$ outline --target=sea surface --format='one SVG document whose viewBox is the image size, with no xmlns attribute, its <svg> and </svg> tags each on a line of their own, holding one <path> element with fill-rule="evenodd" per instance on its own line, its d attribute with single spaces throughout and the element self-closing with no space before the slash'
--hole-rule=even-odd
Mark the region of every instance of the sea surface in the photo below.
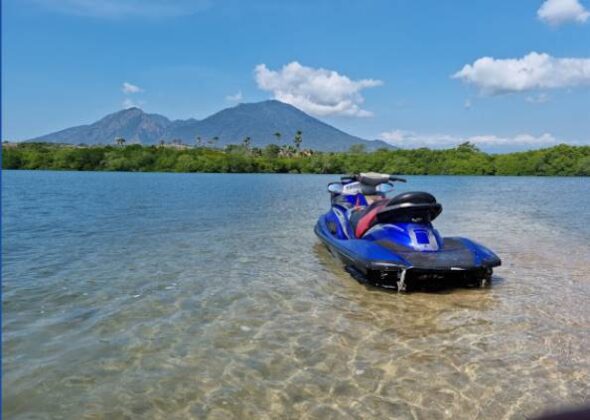
<svg viewBox="0 0 590 420">
<path fill-rule="evenodd" d="M 5 419 L 82 418 L 210 418 L 214 419 L 327 418 L 526 418 L 549 409 L 590 403 L 590 178 L 412 176 L 397 191 L 422 190 L 434 193 L 445 209 L 435 223 L 444 235 L 465 235 L 495 250 L 503 260 L 488 289 L 460 289 L 402 294 L 362 286 L 349 276 L 313 235 L 313 227 L 318 216 L 330 207 L 326 187 L 336 176 L 56 172 L 3 171 L 2 178 L 2 413 Z"/>
</svg>

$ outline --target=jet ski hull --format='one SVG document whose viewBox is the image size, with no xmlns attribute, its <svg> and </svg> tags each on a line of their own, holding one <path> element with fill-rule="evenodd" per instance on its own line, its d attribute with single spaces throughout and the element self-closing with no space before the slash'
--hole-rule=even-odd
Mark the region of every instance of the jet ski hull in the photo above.
<svg viewBox="0 0 590 420">
<path fill-rule="evenodd" d="M 416 250 L 387 236 L 387 231 L 382 238 L 374 234 L 372 240 L 349 238 L 341 239 L 343 232 L 331 230 L 328 224 L 333 216 L 329 212 L 318 220 L 314 230 L 316 234 L 333 254 L 343 262 L 348 272 L 359 281 L 390 288 L 405 289 L 406 285 L 418 282 L 431 282 L 447 284 L 455 282 L 474 282 L 484 285 L 489 281 L 493 268 L 501 264 L 500 259 L 490 250 L 475 242 L 465 238 L 455 237 L 439 238 L 443 245 L 438 250 Z M 404 228 L 395 227 L 400 230 Z"/>
</svg>

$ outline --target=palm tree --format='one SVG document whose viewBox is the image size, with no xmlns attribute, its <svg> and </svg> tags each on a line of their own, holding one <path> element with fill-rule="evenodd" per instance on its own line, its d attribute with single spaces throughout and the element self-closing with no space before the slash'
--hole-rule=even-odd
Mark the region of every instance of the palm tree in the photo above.
<svg viewBox="0 0 590 420">
<path fill-rule="evenodd" d="M 201 136 L 197 136 L 196 139 L 196 147 L 201 147 L 202 145 L 202 140 Z"/>
<path fill-rule="evenodd" d="M 244 148 L 245 147 L 248 151 L 250 148 L 251 143 L 251 139 L 250 137 L 246 137 L 243 141 Z"/>
<path fill-rule="evenodd" d="M 214 136 L 212 139 L 212 146 L 214 147 L 217 143 L 219 141 L 219 137 L 218 136 Z"/>
<path fill-rule="evenodd" d="M 274 133 L 275 138 L 276 136 L 277 143 L 280 143 L 281 136 L 282 136 L 280 132 L 279 133 L 278 131 Z"/>
<path fill-rule="evenodd" d="M 115 140 L 116 144 L 120 146 L 124 146 L 124 145 L 126 141 L 123 137 L 117 137 Z"/>
<path fill-rule="evenodd" d="M 298 152 L 300 150 L 301 144 L 303 140 L 302 138 L 302 134 L 303 134 L 301 130 L 297 130 L 293 141 Z"/>
</svg>

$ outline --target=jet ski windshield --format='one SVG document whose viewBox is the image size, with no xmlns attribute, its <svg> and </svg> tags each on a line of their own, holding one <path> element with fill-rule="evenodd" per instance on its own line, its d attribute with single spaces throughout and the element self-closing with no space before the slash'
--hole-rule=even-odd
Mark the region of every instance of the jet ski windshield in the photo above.
<svg viewBox="0 0 590 420">
<path fill-rule="evenodd" d="M 358 194 L 369 195 L 378 195 L 383 196 L 387 193 L 393 190 L 393 186 L 387 183 L 375 185 L 368 185 L 357 181 L 343 185 L 341 190 L 341 194 L 348 195 L 354 195 Z"/>
</svg>

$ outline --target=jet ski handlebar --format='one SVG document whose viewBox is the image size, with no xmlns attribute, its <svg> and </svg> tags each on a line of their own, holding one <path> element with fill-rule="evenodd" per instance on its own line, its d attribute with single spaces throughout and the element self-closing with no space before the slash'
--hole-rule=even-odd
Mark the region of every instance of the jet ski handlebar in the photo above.
<svg viewBox="0 0 590 420">
<path fill-rule="evenodd" d="M 396 182 L 407 182 L 406 179 L 398 177 L 394 175 L 385 174 L 370 172 L 368 173 L 352 174 L 341 177 L 341 181 L 344 183 L 349 183 L 357 181 L 363 184 L 375 186 L 381 184 Z"/>
<path fill-rule="evenodd" d="M 392 175 L 389 178 L 390 181 L 393 182 L 401 182 L 406 183 L 407 181 L 406 179 L 402 178 Z"/>
</svg>

